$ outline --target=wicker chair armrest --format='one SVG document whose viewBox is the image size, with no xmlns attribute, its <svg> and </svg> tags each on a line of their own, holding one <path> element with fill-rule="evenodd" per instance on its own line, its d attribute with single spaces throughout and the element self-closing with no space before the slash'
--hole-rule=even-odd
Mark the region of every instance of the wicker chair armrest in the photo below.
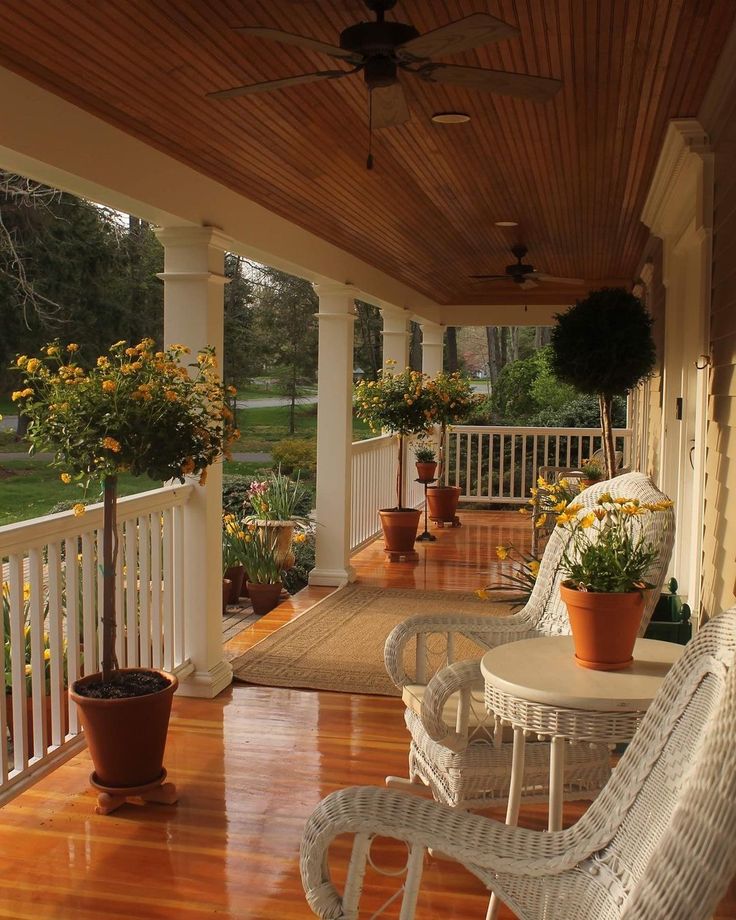
<svg viewBox="0 0 736 920">
<path fill-rule="evenodd" d="M 538 475 L 549 481 L 549 475 L 557 476 L 563 474 L 568 475 L 572 475 L 576 477 L 581 477 L 584 475 L 582 470 L 578 467 L 559 466 L 545 465 L 538 468 Z"/>
<path fill-rule="evenodd" d="M 458 752 L 465 750 L 468 742 L 468 718 L 470 710 L 470 701 L 469 696 L 472 691 L 484 691 L 484 682 L 480 668 L 480 660 L 471 660 L 448 665 L 432 677 L 427 686 L 422 700 L 421 717 L 425 730 L 432 739 L 453 751 Z M 443 717 L 443 710 L 450 697 L 457 692 L 465 703 L 459 706 L 460 724 L 448 725 Z"/>
<path fill-rule="evenodd" d="M 404 662 L 405 650 L 408 643 L 419 636 L 433 634 L 448 634 L 461 635 L 487 648 L 536 635 L 526 618 L 516 615 L 505 617 L 476 616 L 453 614 L 438 616 L 420 614 L 408 618 L 396 626 L 388 636 L 384 648 L 384 660 L 387 672 L 394 684 L 400 689 L 409 683 L 414 683 L 415 679 L 407 673 Z"/>
<path fill-rule="evenodd" d="M 485 881 L 492 872 L 523 876 L 549 877 L 564 872 L 591 853 L 573 835 L 573 829 L 551 833 L 506 826 L 496 821 L 402 793 L 373 787 L 352 787 L 331 794 L 323 799 L 307 821 L 301 847 L 300 865 L 302 881 L 308 902 L 315 913 L 322 918 L 343 918 L 341 898 L 331 880 L 328 862 L 328 849 L 334 838 L 341 834 L 349 833 L 392 838 L 442 853 L 456 860 Z M 492 884 L 503 895 L 502 882 Z"/>
</svg>

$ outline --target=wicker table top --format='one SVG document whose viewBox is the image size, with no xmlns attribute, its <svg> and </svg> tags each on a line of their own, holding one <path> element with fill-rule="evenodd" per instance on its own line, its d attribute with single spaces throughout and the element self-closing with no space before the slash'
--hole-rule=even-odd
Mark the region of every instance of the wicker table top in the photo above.
<svg viewBox="0 0 736 920">
<path fill-rule="evenodd" d="M 486 683 L 502 693 L 529 702 L 564 708 L 607 712 L 646 710 L 670 667 L 682 654 L 684 646 L 656 640 L 638 639 L 635 646 L 633 663 L 622 671 L 596 671 L 581 667 L 575 663 L 572 637 L 566 636 L 528 639 L 499 646 L 486 653 L 482 658 L 481 669 Z"/>
</svg>

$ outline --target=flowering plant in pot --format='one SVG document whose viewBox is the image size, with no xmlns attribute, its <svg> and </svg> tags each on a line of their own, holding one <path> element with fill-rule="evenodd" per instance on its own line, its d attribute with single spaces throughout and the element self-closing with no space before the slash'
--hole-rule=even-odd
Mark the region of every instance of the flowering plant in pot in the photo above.
<svg viewBox="0 0 736 920">
<path fill-rule="evenodd" d="M 171 700 L 178 681 L 172 675 L 148 668 L 119 668 L 116 653 L 116 563 L 118 547 L 116 512 L 118 477 L 122 472 L 148 476 L 160 482 L 195 475 L 204 486 L 208 466 L 226 453 L 237 432 L 233 430 L 224 387 L 218 377 L 213 349 L 202 350 L 188 369 L 180 363 L 190 350 L 181 344 L 158 352 L 150 338 L 132 347 L 120 340 L 87 368 L 77 360 L 78 345 L 54 342 L 44 348 L 39 357 L 18 356 L 15 366 L 25 375 L 24 388 L 12 395 L 30 420 L 28 434 L 33 450 L 52 451 L 63 483 L 98 481 L 103 485 L 102 614 L 102 657 L 100 673 L 87 673 L 72 685 L 69 696 L 78 706 L 95 768 L 92 783 L 109 797 L 97 799 L 103 811 L 117 807 L 120 790 L 150 789 L 160 784 L 165 774 L 162 764 Z"/>
<path fill-rule="evenodd" d="M 373 431 L 384 430 L 397 436 L 396 508 L 379 510 L 388 555 L 391 560 L 400 558 L 417 559 L 417 554 L 413 548 L 421 511 L 404 507 L 404 482 L 405 440 L 409 436 L 429 431 L 434 421 L 434 403 L 428 390 L 427 377 L 421 373 L 408 368 L 399 373 L 393 373 L 390 366 L 380 370 L 377 380 L 362 380 L 357 383 L 354 390 L 355 412 L 358 417 L 369 424 Z"/>
<path fill-rule="evenodd" d="M 586 488 L 595 483 L 600 481 L 604 478 L 605 474 L 604 468 L 598 460 L 592 458 L 582 462 L 581 467 L 582 476 L 581 479 L 581 487 Z"/>
<path fill-rule="evenodd" d="M 269 612 L 277 605 L 282 589 L 281 573 L 282 569 L 279 551 L 279 533 L 251 524 L 243 539 L 243 560 L 247 573 L 247 590 L 255 613 L 259 616 Z"/>
<path fill-rule="evenodd" d="M 561 595 L 567 606 L 574 641 L 576 660 L 581 666 L 601 670 L 619 670 L 629 665 L 644 610 L 644 592 L 652 587 L 646 576 L 658 558 L 658 550 L 647 539 L 638 523 L 641 516 L 660 513 L 673 506 L 670 500 L 648 503 L 604 493 L 590 511 L 572 502 L 557 516 L 557 524 L 571 532 L 571 538 L 562 556 L 561 565 L 568 578 L 560 585 Z"/>
<path fill-rule="evenodd" d="M 311 524 L 308 516 L 301 511 L 308 496 L 307 490 L 302 486 L 299 473 L 294 480 L 283 474 L 280 467 L 265 480 L 252 483 L 246 495 L 255 513 L 247 519 L 269 533 L 271 539 L 275 540 L 277 557 L 281 569 L 291 568 L 295 562 L 291 546 L 295 529 L 305 527 Z"/>
<path fill-rule="evenodd" d="M 443 485 L 442 481 L 447 463 L 446 451 L 447 429 L 452 424 L 460 424 L 466 421 L 473 409 L 483 401 L 483 396 L 474 393 L 470 379 L 457 372 L 449 373 L 443 372 L 428 380 L 426 385 L 431 404 L 431 409 L 434 422 L 440 426 L 439 443 L 439 464 L 437 472 L 438 484 L 428 488 L 429 513 L 432 520 L 439 523 L 451 523 L 456 526 L 460 523 L 456 515 L 457 506 L 461 490 L 456 486 Z"/>
<path fill-rule="evenodd" d="M 246 527 L 243 521 L 239 520 L 234 513 L 228 513 L 223 516 L 222 554 L 223 562 L 223 583 L 227 582 L 223 587 L 223 607 L 227 604 L 237 604 L 241 596 L 246 575 L 246 571 L 243 562 L 243 543 L 246 536 Z"/>
<path fill-rule="evenodd" d="M 416 462 L 417 474 L 420 481 L 425 482 L 430 482 L 434 480 L 435 474 L 437 467 L 437 458 L 436 451 L 433 445 L 427 440 L 417 440 L 414 446 L 413 450 Z"/>
</svg>

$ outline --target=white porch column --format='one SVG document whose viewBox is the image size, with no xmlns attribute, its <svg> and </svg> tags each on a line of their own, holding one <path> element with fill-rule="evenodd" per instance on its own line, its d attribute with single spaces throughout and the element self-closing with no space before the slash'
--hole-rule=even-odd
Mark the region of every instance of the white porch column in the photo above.
<svg viewBox="0 0 736 920">
<path fill-rule="evenodd" d="M 383 368 L 389 360 L 395 362 L 391 367 L 398 372 L 403 371 L 409 364 L 409 345 L 410 335 L 408 325 L 409 315 L 407 311 L 384 304 L 381 308 L 383 323 Z"/>
<path fill-rule="evenodd" d="M 317 515 L 316 544 L 316 563 L 308 582 L 313 585 L 342 585 L 354 579 L 354 573 L 350 565 L 350 540 L 352 481 L 352 394 L 353 372 L 354 302 L 357 292 L 353 287 L 340 283 L 325 282 L 314 285 L 319 298 L 318 388 L 316 509 Z"/>
<path fill-rule="evenodd" d="M 187 654 L 195 670 L 181 680 L 179 690 L 183 695 L 212 698 L 232 681 L 232 667 L 223 659 L 222 622 L 222 464 L 218 463 L 209 469 L 206 485 L 202 487 L 197 484 L 183 510 L 183 536 L 184 582 L 183 597 Z M 182 343 L 194 352 L 206 345 L 214 345 L 219 363 L 223 354 L 224 286 L 224 253 L 228 240 L 214 228 L 192 226 L 163 228 L 156 233 L 165 250 L 164 271 L 159 276 L 164 282 L 164 344 Z"/>
<path fill-rule="evenodd" d="M 424 321 L 420 323 L 422 331 L 422 372 L 433 378 L 443 371 L 444 342 L 444 326 L 428 321 Z"/>
</svg>

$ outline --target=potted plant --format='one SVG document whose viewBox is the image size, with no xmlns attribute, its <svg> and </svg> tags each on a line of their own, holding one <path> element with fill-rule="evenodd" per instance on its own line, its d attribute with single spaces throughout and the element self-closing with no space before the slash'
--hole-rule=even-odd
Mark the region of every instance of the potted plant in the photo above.
<svg viewBox="0 0 736 920">
<path fill-rule="evenodd" d="M 420 481 L 428 483 L 434 481 L 437 466 L 436 451 L 432 444 L 426 440 L 418 440 L 413 448 L 416 462 L 417 476 Z"/>
<path fill-rule="evenodd" d="M 246 586 L 255 613 L 260 616 L 266 614 L 276 606 L 282 590 L 281 574 L 282 570 L 279 548 L 279 532 L 253 524 L 245 534 L 243 541 L 243 559 L 248 575 Z"/>
<path fill-rule="evenodd" d="M 243 563 L 243 540 L 246 535 L 243 522 L 238 520 L 235 514 L 228 513 L 223 516 L 222 554 L 223 558 L 223 604 L 237 604 L 242 594 L 246 573 Z"/>
<path fill-rule="evenodd" d="M 434 420 L 440 426 L 439 443 L 439 467 L 437 471 L 438 484 L 429 487 L 427 491 L 430 519 L 437 523 L 449 523 L 459 527 L 460 522 L 456 514 L 461 489 L 457 486 L 446 485 L 442 482 L 447 461 L 446 452 L 447 429 L 450 424 L 462 424 L 474 408 L 482 401 L 482 397 L 474 393 L 470 379 L 457 372 L 451 373 L 442 372 L 428 381 L 427 386 L 431 401 Z"/>
<path fill-rule="evenodd" d="M 561 567 L 567 577 L 560 587 L 562 599 L 567 605 L 577 663 L 583 667 L 600 670 L 621 670 L 629 665 L 644 610 L 644 592 L 652 587 L 645 578 L 657 558 L 657 551 L 636 524 L 640 516 L 662 512 L 673 504 L 667 500 L 651 504 L 603 493 L 592 510 L 584 510 L 580 504 L 569 504 L 557 517 L 557 524 L 571 531 L 571 538 L 562 556 Z"/>
<path fill-rule="evenodd" d="M 77 362 L 78 345 L 51 343 L 37 359 L 19 355 L 15 366 L 26 375 L 24 389 L 13 394 L 30 421 L 28 434 L 33 450 L 52 451 L 63 483 L 101 481 L 104 493 L 102 580 L 102 668 L 100 673 L 89 673 L 73 683 L 69 693 L 79 710 L 94 765 L 93 784 L 100 792 L 98 809 L 107 812 L 123 802 L 125 790 L 152 791 L 166 777 L 162 764 L 172 697 L 177 685 L 177 677 L 158 670 L 142 668 L 119 669 L 115 652 L 116 622 L 115 597 L 117 542 L 116 509 L 118 475 L 124 473 L 149 476 L 159 482 L 196 475 L 203 486 L 208 466 L 222 456 L 237 433 L 232 429 L 230 412 L 225 405 L 225 390 L 218 377 L 213 350 L 201 351 L 188 371 L 180 362 L 190 350 L 179 344 L 157 352 L 152 339 L 145 339 L 134 347 L 118 341 L 88 369 Z"/>
<path fill-rule="evenodd" d="M 596 460 L 591 458 L 585 461 L 581 465 L 581 471 L 583 475 L 580 479 L 581 488 L 586 488 L 593 484 L 603 480 L 605 475 L 604 470 L 600 463 Z"/>
<path fill-rule="evenodd" d="M 616 463 L 611 414 L 613 396 L 627 393 L 650 375 L 656 360 L 656 348 L 651 333 L 652 319 L 642 302 L 625 288 L 604 288 L 592 292 L 564 313 L 557 315 L 551 338 L 553 372 L 562 382 L 570 384 L 583 393 L 598 395 L 607 478 L 615 477 Z"/>
<path fill-rule="evenodd" d="M 298 512 L 308 494 L 301 484 L 300 475 L 294 480 L 281 473 L 280 465 L 277 471 L 271 473 L 267 480 L 252 483 L 246 495 L 255 513 L 247 519 L 269 533 L 270 539 L 275 540 L 277 557 L 281 569 L 291 568 L 295 562 L 292 550 L 292 541 L 295 528 L 309 524 L 309 518 Z"/>
<path fill-rule="evenodd" d="M 418 558 L 414 545 L 421 512 L 404 506 L 404 474 L 405 440 L 408 436 L 428 431 L 434 422 L 434 410 L 427 386 L 427 378 L 419 372 L 408 368 L 396 374 L 388 367 L 381 370 L 376 380 L 361 380 L 354 386 L 356 415 L 369 424 L 373 431 L 384 430 L 397 437 L 396 507 L 389 509 L 379 509 L 379 515 L 384 535 L 386 552 L 391 562 L 401 558 L 414 559 Z"/>
</svg>

